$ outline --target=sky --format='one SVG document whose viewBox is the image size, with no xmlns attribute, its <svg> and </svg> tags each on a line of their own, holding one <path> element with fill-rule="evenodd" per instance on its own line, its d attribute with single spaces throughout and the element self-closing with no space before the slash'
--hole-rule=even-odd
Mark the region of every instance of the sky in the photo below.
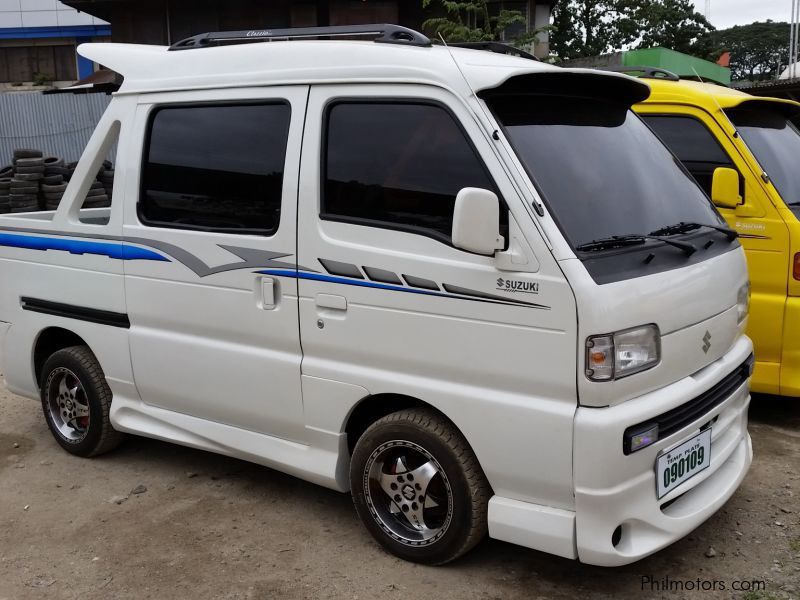
<svg viewBox="0 0 800 600">
<path fill-rule="evenodd" d="M 792 0 L 710 0 L 711 4 L 710 21 L 717 29 L 723 29 L 737 25 L 742 25 L 769 19 L 776 21 L 790 21 Z M 693 0 L 698 12 L 705 13 L 706 0 Z"/>
</svg>

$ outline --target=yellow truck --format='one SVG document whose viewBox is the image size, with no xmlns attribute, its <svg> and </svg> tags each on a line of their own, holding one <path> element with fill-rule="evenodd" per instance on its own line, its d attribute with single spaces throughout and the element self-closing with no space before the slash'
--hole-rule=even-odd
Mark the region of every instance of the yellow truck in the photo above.
<svg viewBox="0 0 800 600">
<path fill-rule="evenodd" d="M 711 198 L 730 226 L 738 232 L 747 257 L 751 282 L 751 301 L 748 334 L 754 342 L 756 363 L 752 384 L 752 391 L 800 397 L 800 134 L 789 119 L 800 113 L 800 103 L 779 99 L 758 97 L 713 84 L 682 80 L 670 73 L 648 70 L 645 75 L 652 88 L 650 98 L 633 108 L 664 141 Z"/>
</svg>

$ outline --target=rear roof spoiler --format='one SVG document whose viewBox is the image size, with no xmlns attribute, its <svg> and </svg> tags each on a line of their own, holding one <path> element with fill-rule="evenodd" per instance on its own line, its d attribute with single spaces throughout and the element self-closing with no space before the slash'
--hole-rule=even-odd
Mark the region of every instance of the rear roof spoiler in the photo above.
<svg viewBox="0 0 800 600">
<path fill-rule="evenodd" d="M 579 97 L 598 100 L 613 100 L 631 106 L 647 99 L 651 90 L 647 84 L 635 78 L 587 69 L 563 69 L 563 70 L 529 73 L 513 76 L 499 86 L 479 91 L 478 96 L 484 99 L 505 95 L 558 96 Z"/>
</svg>

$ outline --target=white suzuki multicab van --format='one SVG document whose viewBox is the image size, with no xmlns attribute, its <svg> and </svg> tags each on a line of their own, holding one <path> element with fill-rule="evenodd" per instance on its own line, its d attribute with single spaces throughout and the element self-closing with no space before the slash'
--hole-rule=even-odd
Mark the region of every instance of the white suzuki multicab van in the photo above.
<svg viewBox="0 0 800 600">
<path fill-rule="evenodd" d="M 433 47 L 423 35 L 393 25 L 206 34 L 165 47 L 106 44 L 82 45 L 79 53 L 124 75 L 56 211 L 0 216 L 0 356 L 9 390 L 41 401 L 48 424 L 60 446 L 81 457 L 113 449 L 125 432 L 166 440 L 259 463 L 352 495 L 363 524 L 386 549 L 405 559 L 437 565 L 458 557 L 486 536 L 598 565 L 621 565 L 642 558 L 686 535 L 721 507 L 737 489 L 752 460 L 747 424 L 752 345 L 745 335 L 749 283 L 742 249 L 702 191 L 630 108 L 649 94 L 647 84 L 620 74 L 552 68 L 490 43 L 478 49 Z M 91 181 L 115 143 L 117 166 L 111 208 L 81 209 Z M 377 41 L 317 40 L 241 43 L 281 38 L 371 34 Z"/>
</svg>

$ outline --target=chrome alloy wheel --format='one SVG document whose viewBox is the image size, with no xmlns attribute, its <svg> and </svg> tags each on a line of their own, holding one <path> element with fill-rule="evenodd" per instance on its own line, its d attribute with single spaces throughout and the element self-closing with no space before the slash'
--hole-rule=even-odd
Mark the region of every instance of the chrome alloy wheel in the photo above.
<svg viewBox="0 0 800 600">
<path fill-rule="evenodd" d="M 364 470 L 363 485 L 366 503 L 373 518 L 390 537 L 405 545 L 420 547 L 429 545 L 440 539 L 446 532 L 452 521 L 453 505 L 453 493 L 445 472 L 439 463 L 427 450 L 409 441 L 393 440 L 384 443 L 374 450 L 367 461 Z"/>
<path fill-rule="evenodd" d="M 89 402 L 84 387 L 76 375 L 70 370 L 64 367 L 60 367 L 55 369 L 50 373 L 46 383 L 47 404 L 51 421 L 63 438 L 72 443 L 81 442 L 86 436 L 89 428 L 90 416 Z"/>
</svg>

